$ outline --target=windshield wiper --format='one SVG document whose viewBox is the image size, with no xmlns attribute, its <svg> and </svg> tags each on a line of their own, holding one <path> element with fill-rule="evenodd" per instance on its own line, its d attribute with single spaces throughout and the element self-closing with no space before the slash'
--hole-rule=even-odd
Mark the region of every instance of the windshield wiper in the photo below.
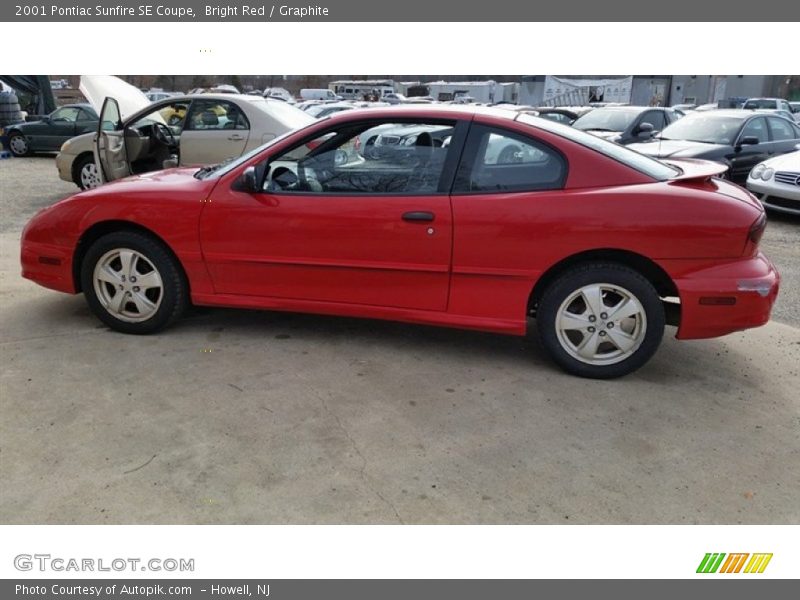
<svg viewBox="0 0 800 600">
<path fill-rule="evenodd" d="M 208 175 L 214 172 L 233 161 L 236 157 L 231 157 L 219 163 L 214 164 L 202 167 L 193 176 L 198 179 L 203 179 Z"/>
<path fill-rule="evenodd" d="M 218 164 L 208 165 L 203 167 L 196 171 L 193 176 L 197 179 L 203 179 L 207 175 L 211 173 L 221 167 L 223 163 L 216 163 Z"/>
</svg>

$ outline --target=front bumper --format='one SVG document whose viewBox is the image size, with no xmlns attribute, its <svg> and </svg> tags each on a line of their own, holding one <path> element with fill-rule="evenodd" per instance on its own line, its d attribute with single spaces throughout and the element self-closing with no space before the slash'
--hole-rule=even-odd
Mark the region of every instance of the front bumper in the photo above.
<svg viewBox="0 0 800 600">
<path fill-rule="evenodd" d="M 60 152 L 56 157 L 55 161 L 60 179 L 73 183 L 72 168 L 75 158 L 75 155 L 69 154 L 65 154 L 64 152 Z"/>
<path fill-rule="evenodd" d="M 800 215 L 800 185 L 792 185 L 781 183 L 777 183 L 771 180 L 766 182 L 760 179 L 747 178 L 747 188 L 756 195 L 766 208 L 779 212 L 795 215 Z"/>
<path fill-rule="evenodd" d="M 20 257 L 23 277 L 47 288 L 72 294 L 76 293 L 72 272 L 73 254 L 72 249 L 45 243 L 26 240 L 23 233 Z"/>
<path fill-rule="evenodd" d="M 752 257 L 702 269 L 676 280 L 681 302 L 681 318 L 677 339 L 695 339 L 716 337 L 742 330 L 761 326 L 767 323 L 779 290 L 780 275 L 767 257 L 760 253 Z"/>
</svg>

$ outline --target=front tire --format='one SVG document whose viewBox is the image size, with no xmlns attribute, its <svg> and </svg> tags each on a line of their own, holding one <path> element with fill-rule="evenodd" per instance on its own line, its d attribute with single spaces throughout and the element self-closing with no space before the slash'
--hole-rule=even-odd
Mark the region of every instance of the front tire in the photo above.
<svg viewBox="0 0 800 600">
<path fill-rule="evenodd" d="M 100 186 L 101 182 L 98 170 L 92 154 L 85 154 L 75 160 L 73 167 L 73 181 L 81 190 L 93 189 Z"/>
<path fill-rule="evenodd" d="M 30 146 L 25 136 L 17 132 L 10 134 L 8 145 L 9 143 L 9 149 L 14 156 L 19 157 L 27 156 L 31 154 Z"/>
<path fill-rule="evenodd" d="M 632 372 L 644 365 L 656 351 L 663 336 L 665 321 L 664 309 L 658 293 L 650 282 L 638 272 L 626 266 L 614 263 L 586 263 L 566 271 L 548 286 L 541 298 L 537 312 L 537 324 L 544 347 L 553 360 L 566 371 L 577 376 L 600 379 L 616 378 Z"/>
<path fill-rule="evenodd" d="M 105 235 L 92 244 L 84 257 L 81 268 L 81 283 L 88 305 L 98 318 L 114 330 L 131 334 L 150 334 L 167 327 L 180 317 L 188 303 L 188 287 L 182 270 L 177 261 L 162 243 L 147 235 L 131 231 L 121 231 Z"/>
</svg>

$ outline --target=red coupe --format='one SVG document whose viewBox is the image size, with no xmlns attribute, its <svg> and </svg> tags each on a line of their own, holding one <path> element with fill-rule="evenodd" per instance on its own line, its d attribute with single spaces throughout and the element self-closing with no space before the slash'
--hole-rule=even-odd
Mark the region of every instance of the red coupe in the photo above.
<svg viewBox="0 0 800 600">
<path fill-rule="evenodd" d="M 396 320 L 525 335 L 534 318 L 546 350 L 563 369 L 580 376 L 607 378 L 624 375 L 643 365 L 655 352 L 667 324 L 677 326 L 678 339 L 709 338 L 765 324 L 778 292 L 779 274 L 757 247 L 767 221 L 762 206 L 748 191 L 717 177 L 726 166 L 695 160 L 661 162 L 555 122 L 488 107 L 406 107 L 346 111 L 281 137 L 233 161 L 200 169 L 174 169 L 131 177 L 68 198 L 36 214 L 22 234 L 22 275 L 46 287 L 69 293 L 83 292 L 95 315 L 116 331 L 145 334 L 160 330 L 177 319 L 188 304 L 294 311 Z M 102 168 L 114 172 L 128 138 L 114 127 L 114 100 L 108 99 L 98 132 L 97 150 Z"/>
</svg>

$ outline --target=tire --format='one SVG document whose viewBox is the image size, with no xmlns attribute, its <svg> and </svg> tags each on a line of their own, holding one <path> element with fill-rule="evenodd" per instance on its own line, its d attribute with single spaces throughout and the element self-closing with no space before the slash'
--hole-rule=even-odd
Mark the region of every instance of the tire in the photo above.
<svg viewBox="0 0 800 600">
<path fill-rule="evenodd" d="M 18 132 L 12 132 L 9 136 L 8 146 L 12 154 L 17 157 L 22 157 L 30 155 L 31 153 L 30 145 L 25 138 L 25 136 Z"/>
<path fill-rule="evenodd" d="M 631 373 L 645 364 L 656 351 L 662 339 L 665 325 L 665 313 L 660 297 L 651 283 L 637 271 L 618 263 L 594 262 L 580 265 L 568 270 L 551 283 L 542 294 L 537 311 L 537 323 L 541 340 L 548 354 L 562 369 L 576 376 L 599 379 L 615 378 Z M 615 320 L 614 310 L 620 311 Z"/>
<path fill-rule="evenodd" d="M 72 167 L 73 181 L 81 190 L 92 189 L 100 186 L 101 183 L 93 155 L 89 153 L 81 156 L 76 159 Z"/>
<path fill-rule="evenodd" d="M 150 334 L 166 328 L 181 316 L 188 303 L 188 286 L 182 269 L 178 262 L 163 244 L 148 235 L 132 231 L 121 231 L 105 235 L 92 244 L 81 263 L 81 285 L 89 307 L 99 319 L 114 330 L 130 334 Z"/>
</svg>

